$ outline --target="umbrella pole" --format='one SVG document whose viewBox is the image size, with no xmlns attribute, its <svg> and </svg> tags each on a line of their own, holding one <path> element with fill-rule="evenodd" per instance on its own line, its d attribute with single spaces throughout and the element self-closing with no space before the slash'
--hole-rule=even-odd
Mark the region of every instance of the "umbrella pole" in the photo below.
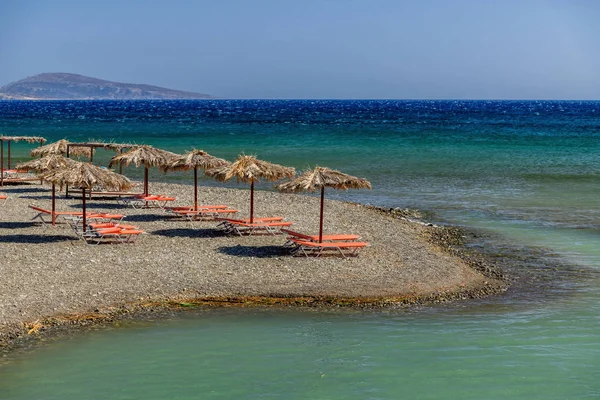
<svg viewBox="0 0 600 400">
<path fill-rule="evenodd" d="M 56 219 L 55 210 L 55 185 L 53 182 L 52 187 L 52 225 L 55 226 L 55 217 Z"/>
<path fill-rule="evenodd" d="M 9 140 L 7 145 L 8 149 L 8 154 L 7 169 L 10 169 L 11 167 L 11 141 Z"/>
<path fill-rule="evenodd" d="M 69 188 L 68 184 L 66 185 L 65 186 L 65 198 L 69 198 Z M 69 159 L 70 157 L 70 147 L 71 146 L 67 145 L 66 154 L 66 158 Z M 62 184 L 61 187 L 62 189 Z"/>
<path fill-rule="evenodd" d="M 254 223 L 254 183 L 252 180 L 251 185 L 250 204 L 250 222 L 251 224 Z"/>
<path fill-rule="evenodd" d="M 39 146 L 40 148 L 43 144 L 43 142 L 41 139 L 40 142 Z M 40 180 L 40 185 L 43 184 L 43 180 Z M 44 156 L 40 154 L 40 159 Z"/>
<path fill-rule="evenodd" d="M 323 233 L 323 224 L 324 216 L 323 218 L 324 212 L 324 185 L 321 189 L 320 210 L 320 215 L 319 236 L 319 243 L 322 243 Z"/>
<path fill-rule="evenodd" d="M 144 178 L 144 192 L 145 196 L 148 196 L 148 176 L 149 174 L 148 167 L 145 167 Z"/>
<path fill-rule="evenodd" d="M 198 202 L 197 183 L 197 167 L 194 167 L 194 211 L 197 211 L 198 209 Z"/>
<path fill-rule="evenodd" d="M 83 232 L 85 235 L 86 231 L 87 220 L 86 215 L 86 190 L 84 186 L 82 189 L 82 196 L 83 202 L 82 206 L 83 212 L 83 216 L 82 220 L 83 224 Z"/>
<path fill-rule="evenodd" d="M 148 196 L 148 168 L 146 165 L 144 175 L 144 192 L 145 196 Z M 145 202 L 145 206 L 147 209 L 148 205 L 148 201 Z"/>
</svg>

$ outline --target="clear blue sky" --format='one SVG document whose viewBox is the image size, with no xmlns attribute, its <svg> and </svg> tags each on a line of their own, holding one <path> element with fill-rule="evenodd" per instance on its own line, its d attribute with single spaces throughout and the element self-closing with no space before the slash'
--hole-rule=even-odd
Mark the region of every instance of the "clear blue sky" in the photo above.
<svg viewBox="0 0 600 400">
<path fill-rule="evenodd" d="M 600 1 L 592 0 L 222 0 L 117 1 L 56 0 L 0 0 L 0 86 L 41 72 L 70 72 L 120 82 L 152 84 L 177 89 L 194 91 L 227 98 L 387 98 L 410 99 L 600 99 Z"/>
</svg>

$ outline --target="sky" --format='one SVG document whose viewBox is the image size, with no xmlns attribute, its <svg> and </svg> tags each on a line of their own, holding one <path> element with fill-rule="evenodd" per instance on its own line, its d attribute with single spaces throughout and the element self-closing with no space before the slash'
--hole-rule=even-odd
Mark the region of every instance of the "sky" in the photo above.
<svg viewBox="0 0 600 400">
<path fill-rule="evenodd" d="M 43 72 L 69 72 L 118 82 L 150 84 L 169 88 L 210 94 L 221 98 L 376 99 L 600 99 L 600 1 L 592 0 L 196 0 L 145 1 L 121 0 L 0 0 L 0 86 Z"/>
</svg>

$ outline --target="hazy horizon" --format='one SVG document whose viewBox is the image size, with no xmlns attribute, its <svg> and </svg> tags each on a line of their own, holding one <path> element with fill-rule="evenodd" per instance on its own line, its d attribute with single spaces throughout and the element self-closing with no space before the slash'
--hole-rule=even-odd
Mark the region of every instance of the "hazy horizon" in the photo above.
<svg viewBox="0 0 600 400">
<path fill-rule="evenodd" d="M 2 2 L 0 9 L 0 86 L 41 73 L 66 72 L 117 82 L 153 85 L 171 89 L 204 93 L 223 99 L 342 99 L 476 100 L 600 100 L 600 81 L 596 78 L 600 65 L 600 29 L 595 21 L 600 12 L 600 3 L 590 0 L 561 1 L 549 0 L 486 2 L 471 0 L 410 2 L 387 0 L 368 2 L 355 0 L 307 1 L 299 3 L 258 0 L 251 2 L 236 0 L 217 2 L 182 0 L 168 5 L 164 3 L 108 0 L 100 5 L 72 0 L 55 1 L 32 0 L 21 2 Z"/>
</svg>

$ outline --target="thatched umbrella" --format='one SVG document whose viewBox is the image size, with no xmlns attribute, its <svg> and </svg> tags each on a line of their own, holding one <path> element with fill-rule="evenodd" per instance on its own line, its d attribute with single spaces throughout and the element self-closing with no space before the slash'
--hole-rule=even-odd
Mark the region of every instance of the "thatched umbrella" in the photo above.
<svg viewBox="0 0 600 400">
<path fill-rule="evenodd" d="M 49 171 L 66 167 L 68 165 L 74 161 L 57 154 L 51 154 L 44 157 L 26 162 L 17 164 L 16 168 L 30 171 L 34 171 L 41 174 Z M 55 225 L 55 184 L 52 182 L 52 225 Z"/>
<path fill-rule="evenodd" d="M 87 224 L 86 217 L 86 190 L 90 189 L 95 186 L 101 185 L 110 190 L 119 190 L 117 191 L 128 190 L 132 186 L 131 182 L 124 176 L 104 168 L 98 167 L 88 162 L 82 162 L 72 161 L 66 167 L 49 171 L 41 175 L 42 180 L 53 184 L 57 184 L 74 186 L 78 186 L 82 188 L 83 230 L 85 233 Z"/>
<path fill-rule="evenodd" d="M 194 211 L 198 211 L 198 194 L 197 185 L 198 187 L 197 177 L 198 167 L 204 170 L 227 166 L 231 164 L 231 163 L 223 159 L 215 157 L 202 150 L 195 149 L 190 152 L 186 153 L 165 166 L 161 167 L 164 171 L 179 171 L 181 170 L 186 171 L 192 169 L 194 170 Z"/>
<path fill-rule="evenodd" d="M 15 142 L 24 141 L 31 143 L 39 142 L 41 147 L 46 141 L 46 139 L 42 137 L 28 136 L 8 136 L 0 135 L 0 185 L 4 185 L 4 142 L 7 142 L 8 153 L 8 157 L 7 166 L 9 170 L 11 166 L 11 142 Z"/>
<path fill-rule="evenodd" d="M 123 154 L 124 150 L 129 149 L 130 149 L 136 146 L 137 145 L 132 144 L 122 143 L 118 143 L 110 142 L 112 143 L 108 143 L 104 144 L 103 148 L 107 150 L 110 150 L 119 153 L 119 155 Z M 122 164 L 120 164 L 119 167 L 119 173 L 122 174 Z"/>
<path fill-rule="evenodd" d="M 292 178 L 295 174 L 295 169 L 290 167 L 286 167 L 257 159 L 256 156 L 240 155 L 234 163 L 221 167 L 205 171 L 205 174 L 219 181 L 226 181 L 235 178 L 239 182 L 250 183 L 251 192 L 250 203 L 250 223 L 254 223 L 254 184 L 262 179 L 273 181 L 281 179 L 285 177 Z"/>
<path fill-rule="evenodd" d="M 54 154 L 67 155 L 67 145 L 70 143 L 65 139 L 61 139 L 61 140 L 39 147 L 31 151 L 30 154 L 32 157 L 41 156 L 45 156 L 50 154 Z M 93 154 L 93 149 L 88 147 L 74 147 L 69 150 L 69 155 L 79 156 L 83 156 L 91 158 Z"/>
<path fill-rule="evenodd" d="M 278 189 L 284 192 L 296 192 L 307 191 L 314 192 L 317 188 L 321 191 L 320 214 L 319 237 L 319 242 L 322 242 L 323 230 L 324 194 L 325 187 L 329 187 L 342 190 L 367 188 L 371 190 L 371 185 L 369 181 L 339 172 L 339 171 L 317 166 L 314 170 L 308 170 L 293 180 L 278 185 Z"/>
<path fill-rule="evenodd" d="M 39 142 L 41 147 L 46 141 L 46 139 L 42 137 L 30 136 L 0 136 L 0 142 L 2 142 L 2 152 L 3 154 L 3 144 L 6 140 L 8 149 L 8 159 L 7 166 L 10 170 L 11 158 L 11 142 L 25 141 L 29 143 L 34 143 Z M 2 153 L 2 164 L 3 166 L 3 155 Z"/>
<path fill-rule="evenodd" d="M 109 163 L 109 167 L 118 164 L 127 166 L 133 164 L 137 167 L 143 164 L 145 168 L 144 177 L 144 194 L 148 196 L 148 169 L 151 167 L 167 165 L 180 155 L 171 152 L 159 149 L 146 145 L 140 145 L 132 148 L 126 152 L 113 157 Z"/>
</svg>

